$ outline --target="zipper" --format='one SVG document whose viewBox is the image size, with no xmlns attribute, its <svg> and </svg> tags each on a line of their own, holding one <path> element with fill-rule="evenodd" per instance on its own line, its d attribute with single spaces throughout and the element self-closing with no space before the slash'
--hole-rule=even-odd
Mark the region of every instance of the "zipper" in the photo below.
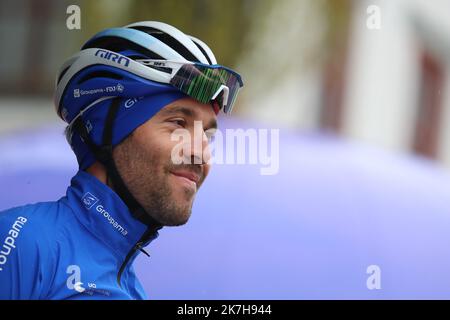
<svg viewBox="0 0 450 320">
<path fill-rule="evenodd" d="M 125 259 L 120 268 L 117 277 L 117 281 L 120 288 L 122 288 L 121 283 L 121 278 L 122 274 L 126 267 L 129 261 L 132 257 L 138 250 L 142 252 L 150 258 L 150 254 L 143 249 L 143 244 L 145 243 L 151 238 L 157 234 L 157 231 L 162 227 L 158 226 L 154 226 L 148 228 L 137 242 L 128 253 L 125 258 Z"/>
<path fill-rule="evenodd" d="M 138 243 L 137 243 L 135 247 L 136 247 L 136 249 L 141 251 L 143 253 L 148 257 L 150 257 L 150 255 L 147 251 L 143 249 L 142 244 L 144 243 L 140 242 Z"/>
</svg>

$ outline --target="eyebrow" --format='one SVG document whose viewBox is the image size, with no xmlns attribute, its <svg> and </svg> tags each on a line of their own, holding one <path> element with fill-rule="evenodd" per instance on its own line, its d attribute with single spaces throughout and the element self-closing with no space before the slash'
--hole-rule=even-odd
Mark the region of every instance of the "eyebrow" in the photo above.
<svg viewBox="0 0 450 320">
<path fill-rule="evenodd" d="M 193 111 L 192 108 L 188 108 L 183 106 L 177 106 L 170 108 L 161 110 L 161 115 L 163 116 L 167 116 L 176 115 L 181 113 L 187 117 L 194 118 L 197 114 L 197 112 Z M 208 124 L 207 128 L 210 129 L 217 129 L 218 125 L 216 119 L 213 118 Z"/>
</svg>

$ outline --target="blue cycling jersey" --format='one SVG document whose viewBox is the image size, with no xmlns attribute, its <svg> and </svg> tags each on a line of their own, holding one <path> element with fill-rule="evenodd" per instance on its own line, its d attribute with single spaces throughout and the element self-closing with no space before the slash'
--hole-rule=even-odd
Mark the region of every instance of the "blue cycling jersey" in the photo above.
<svg viewBox="0 0 450 320">
<path fill-rule="evenodd" d="M 73 178 L 65 196 L 56 202 L 44 202 L 10 209 L 0 213 L 0 299 L 145 299 L 146 295 L 135 274 L 132 264 L 138 253 L 140 248 L 147 245 L 159 235 L 157 231 L 149 232 L 147 226 L 134 218 L 126 205 L 115 192 L 92 175 L 80 170 Z"/>
</svg>

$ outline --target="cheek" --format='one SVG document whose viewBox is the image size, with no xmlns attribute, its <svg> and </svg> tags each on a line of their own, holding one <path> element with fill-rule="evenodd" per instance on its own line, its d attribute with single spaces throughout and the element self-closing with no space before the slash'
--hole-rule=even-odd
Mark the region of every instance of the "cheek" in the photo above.
<svg viewBox="0 0 450 320">
<path fill-rule="evenodd" d="M 170 143 L 170 136 L 167 135 L 167 133 L 159 131 L 155 129 L 150 129 L 146 127 L 141 127 L 136 130 L 135 139 L 134 139 L 136 143 L 140 146 L 141 150 L 148 154 L 153 158 L 161 158 L 163 153 L 165 152 L 166 145 L 169 140 Z"/>
<path fill-rule="evenodd" d="M 205 166 L 204 164 L 204 178 L 205 180 L 208 175 L 210 171 L 211 167 L 211 165 L 210 164 L 206 164 Z"/>
<path fill-rule="evenodd" d="M 155 170 L 159 165 L 159 154 L 158 145 L 154 143 L 151 139 L 145 139 L 141 136 L 133 136 L 130 147 L 122 151 L 127 153 L 125 155 L 129 160 L 128 167 L 133 168 L 137 175 L 145 175 L 148 173 L 155 172 Z"/>
<path fill-rule="evenodd" d="M 159 170 L 168 171 L 173 164 L 172 159 L 172 152 L 176 146 L 176 143 L 170 140 L 170 137 L 165 136 L 161 135 L 158 139 L 152 139 L 145 142 L 145 152 L 147 155 L 148 160 L 155 169 L 159 171 Z"/>
</svg>

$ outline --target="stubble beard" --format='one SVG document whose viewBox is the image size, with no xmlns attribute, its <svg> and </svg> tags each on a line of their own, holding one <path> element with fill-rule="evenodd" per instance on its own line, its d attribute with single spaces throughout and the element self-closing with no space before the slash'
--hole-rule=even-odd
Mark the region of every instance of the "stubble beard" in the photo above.
<svg viewBox="0 0 450 320">
<path fill-rule="evenodd" d="M 170 173 L 173 166 L 169 159 L 168 164 L 162 165 L 158 160 L 157 155 L 144 149 L 137 143 L 133 141 L 133 136 L 131 135 L 114 148 L 114 161 L 122 179 L 129 190 L 146 212 L 151 217 L 163 225 L 168 226 L 179 226 L 185 224 L 188 220 L 191 214 L 195 191 L 185 188 L 183 190 L 183 203 L 177 203 L 174 198 L 173 191 L 169 183 Z"/>
</svg>

